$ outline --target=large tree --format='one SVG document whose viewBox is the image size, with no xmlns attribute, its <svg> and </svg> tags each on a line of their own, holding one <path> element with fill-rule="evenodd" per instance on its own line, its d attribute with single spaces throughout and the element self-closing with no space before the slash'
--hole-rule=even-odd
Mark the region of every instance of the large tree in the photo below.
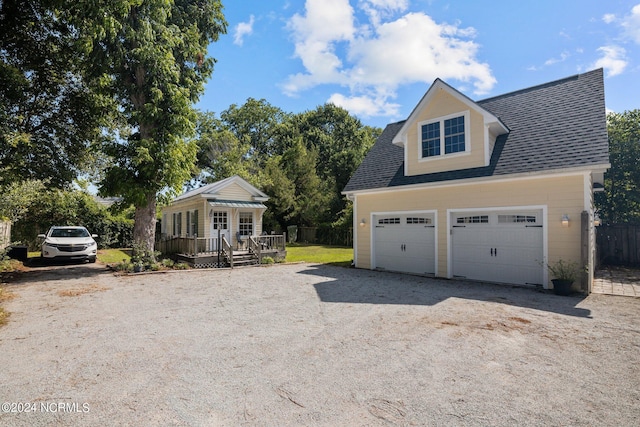
<svg viewBox="0 0 640 427">
<path fill-rule="evenodd" d="M 235 133 L 211 112 L 199 112 L 196 131 L 197 135 L 198 151 L 197 158 L 198 174 L 188 184 L 188 188 L 194 188 L 204 183 L 213 182 L 234 175 L 238 175 L 258 185 L 255 181 L 251 180 L 252 175 L 255 171 L 252 160 L 248 154 L 251 150 L 249 143 L 239 139 Z"/>
<path fill-rule="evenodd" d="M 316 226 L 335 222 L 351 215 L 350 206 L 340 193 L 382 130 L 364 125 L 344 109 L 331 104 L 322 105 L 313 110 L 297 114 L 286 113 L 264 100 L 249 98 L 243 106 L 233 105 L 221 113 L 219 120 L 211 113 L 201 115 L 198 136 L 199 144 L 198 165 L 209 179 L 218 180 L 233 174 L 239 174 L 255 185 L 264 189 L 271 197 L 265 220 L 276 220 L 282 228 L 292 224 Z M 352 224 L 349 218 L 344 224 Z"/>
<path fill-rule="evenodd" d="M 608 113 L 607 118 L 607 124 L 609 140 L 609 148 L 611 168 L 605 175 L 605 191 L 596 195 L 596 205 L 602 220 L 606 223 L 640 223 L 640 109 L 629 111 L 621 113 Z"/>
<path fill-rule="evenodd" d="M 305 143 L 307 149 L 317 153 L 316 171 L 325 185 L 328 192 L 327 204 L 325 210 L 324 222 L 334 222 L 347 206 L 346 200 L 341 193 L 349 180 L 362 161 L 364 157 L 380 134 L 381 129 L 364 126 L 359 119 L 351 115 L 345 109 L 329 103 L 317 107 L 316 109 L 295 115 L 291 118 L 292 126 Z"/>
<path fill-rule="evenodd" d="M 34 179 L 47 179 L 50 186 L 65 187 L 79 175 L 93 168 L 91 145 L 105 135 L 99 130 L 110 122 L 103 108 L 103 100 L 88 89 L 82 73 L 83 63 L 75 44 L 78 38 L 78 33 L 65 11 L 69 6 L 64 0 L 0 0 L 0 187 L 16 182 Z"/>
<path fill-rule="evenodd" d="M 154 245 L 156 205 L 159 196 L 179 191 L 192 174 L 195 163 L 197 147 L 192 139 L 196 116 L 193 106 L 203 92 L 205 82 L 212 73 L 215 60 L 207 55 L 209 44 L 227 31 L 220 0 L 125 0 L 114 2 L 96 2 L 92 0 L 80 0 L 75 3 L 75 16 L 81 24 L 82 43 L 91 65 L 89 74 L 93 87 L 115 100 L 120 118 L 127 124 L 126 129 L 115 142 L 106 146 L 104 151 L 112 157 L 112 162 L 99 186 L 100 193 L 109 196 L 120 196 L 135 206 L 134 241 L 137 247 L 151 254 Z"/>
</svg>

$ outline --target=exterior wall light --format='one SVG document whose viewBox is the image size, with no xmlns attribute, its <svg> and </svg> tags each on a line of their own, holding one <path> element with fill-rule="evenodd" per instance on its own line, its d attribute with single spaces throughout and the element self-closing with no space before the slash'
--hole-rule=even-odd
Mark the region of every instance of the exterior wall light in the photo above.
<svg viewBox="0 0 640 427">
<path fill-rule="evenodd" d="M 570 220 L 568 214 L 565 214 L 562 216 L 561 223 L 563 227 L 567 227 L 569 226 L 569 222 Z"/>
<path fill-rule="evenodd" d="M 360 227 L 365 227 L 366 223 L 366 221 L 363 217 L 359 223 Z"/>
</svg>

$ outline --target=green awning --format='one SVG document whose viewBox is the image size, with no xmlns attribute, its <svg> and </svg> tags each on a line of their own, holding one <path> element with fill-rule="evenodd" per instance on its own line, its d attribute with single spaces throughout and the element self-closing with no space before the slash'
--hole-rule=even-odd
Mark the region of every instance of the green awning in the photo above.
<svg viewBox="0 0 640 427">
<path fill-rule="evenodd" d="M 240 208 L 264 209 L 268 209 L 263 203 L 259 202 L 242 201 L 224 200 L 208 200 L 210 206 L 215 207 Z"/>
</svg>

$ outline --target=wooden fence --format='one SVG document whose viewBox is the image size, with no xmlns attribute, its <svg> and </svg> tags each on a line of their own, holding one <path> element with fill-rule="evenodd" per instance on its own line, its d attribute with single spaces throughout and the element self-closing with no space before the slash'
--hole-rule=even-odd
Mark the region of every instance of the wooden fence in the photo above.
<svg viewBox="0 0 640 427">
<path fill-rule="evenodd" d="M 325 227 L 298 227 L 298 233 L 297 242 L 303 243 L 324 244 L 328 245 L 352 247 L 353 243 L 353 235 L 352 228 L 344 229 Z"/>
<path fill-rule="evenodd" d="M 597 254 L 600 265 L 617 265 L 640 266 L 640 225 L 628 224 L 617 224 L 613 225 L 600 226 L 596 228 L 596 236 Z"/>
</svg>

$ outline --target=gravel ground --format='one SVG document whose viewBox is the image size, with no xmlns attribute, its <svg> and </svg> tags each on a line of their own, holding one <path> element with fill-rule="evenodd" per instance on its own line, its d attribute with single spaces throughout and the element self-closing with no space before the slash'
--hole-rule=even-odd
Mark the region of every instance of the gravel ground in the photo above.
<svg viewBox="0 0 640 427">
<path fill-rule="evenodd" d="M 11 314 L 8 324 L 0 328 L 1 425 L 21 426 L 68 425 L 181 425 L 269 426 L 406 425 L 525 426 L 529 425 L 614 426 L 637 425 L 640 415 L 640 299 L 601 295 L 562 297 L 530 289 L 432 279 L 327 266 L 303 264 L 237 269 L 115 276 L 98 264 L 32 269 L 6 287 L 17 296 L 3 305 Z"/>
</svg>

